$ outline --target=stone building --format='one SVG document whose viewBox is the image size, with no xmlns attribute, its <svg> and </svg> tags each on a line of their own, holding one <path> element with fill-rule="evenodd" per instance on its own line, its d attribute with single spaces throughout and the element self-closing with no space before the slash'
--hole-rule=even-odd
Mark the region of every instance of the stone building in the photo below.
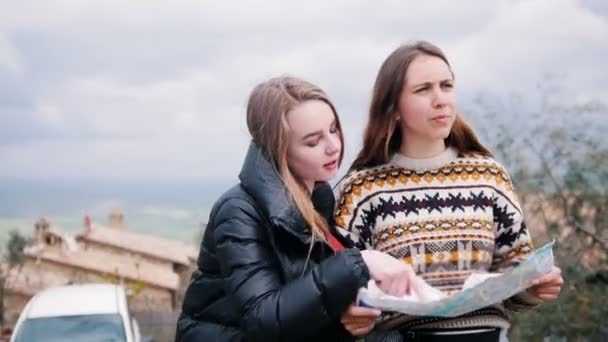
<svg viewBox="0 0 608 342">
<path fill-rule="evenodd" d="M 64 233 L 45 219 L 41 219 L 35 224 L 34 243 L 24 250 L 24 260 L 22 265 L 14 270 L 10 276 L 5 303 L 6 310 L 5 317 L 7 321 L 14 321 L 23 307 L 34 294 L 47 287 L 75 283 L 108 282 L 123 284 L 127 290 L 131 310 L 138 312 L 171 312 L 179 309 L 183 292 L 194 266 L 196 258 L 196 248 L 183 243 L 162 238 L 128 231 L 124 225 L 122 212 L 114 209 L 110 214 L 110 224 L 106 226 L 91 222 L 90 218 L 86 217 L 83 230 L 74 236 Z"/>
</svg>

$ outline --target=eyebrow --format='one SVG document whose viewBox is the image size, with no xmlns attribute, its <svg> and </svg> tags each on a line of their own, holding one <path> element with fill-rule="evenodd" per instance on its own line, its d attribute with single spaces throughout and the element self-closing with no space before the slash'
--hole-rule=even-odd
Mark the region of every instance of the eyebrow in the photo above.
<svg viewBox="0 0 608 342">
<path fill-rule="evenodd" d="M 303 137 L 302 136 L 302 140 L 307 140 L 307 139 L 312 137 L 321 136 L 322 134 L 322 130 L 318 130 L 307 134 Z M 331 127 L 338 124 L 337 123 L 335 119 L 334 120 L 330 126 Z"/>
<path fill-rule="evenodd" d="M 305 140 L 309 138 L 322 135 L 322 131 L 320 130 L 318 131 L 316 131 L 308 134 L 303 137 L 302 140 Z"/>
<path fill-rule="evenodd" d="M 416 85 L 413 85 L 412 88 L 417 88 L 421 86 L 427 86 L 433 84 L 434 82 L 427 81 L 427 82 L 420 83 Z M 451 78 L 447 79 L 444 79 L 439 81 L 439 83 L 449 82 L 453 82 L 454 80 Z"/>
</svg>

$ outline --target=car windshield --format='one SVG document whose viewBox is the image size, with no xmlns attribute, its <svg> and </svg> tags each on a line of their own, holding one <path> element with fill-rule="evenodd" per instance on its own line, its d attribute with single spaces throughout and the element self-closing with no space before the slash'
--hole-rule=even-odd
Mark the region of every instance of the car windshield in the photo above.
<svg viewBox="0 0 608 342">
<path fill-rule="evenodd" d="M 87 315 L 37 318 L 26 319 L 18 330 L 16 338 L 16 342 L 29 342 L 46 341 L 50 342 L 61 341 L 89 341 L 93 342 L 97 341 L 112 342 L 126 342 L 125 332 L 122 322 L 121 316 L 117 314 L 104 314 L 100 315 Z"/>
</svg>

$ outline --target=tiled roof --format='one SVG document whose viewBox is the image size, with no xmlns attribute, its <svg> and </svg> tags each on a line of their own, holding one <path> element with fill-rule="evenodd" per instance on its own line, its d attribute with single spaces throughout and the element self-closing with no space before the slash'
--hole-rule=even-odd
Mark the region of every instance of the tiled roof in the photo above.
<svg viewBox="0 0 608 342">
<path fill-rule="evenodd" d="M 170 240 L 155 236 L 147 235 L 121 229 L 111 228 L 96 224 L 92 224 L 91 230 L 85 230 L 76 236 L 76 240 L 95 242 L 119 248 L 136 253 L 164 260 L 183 265 L 188 265 L 197 258 L 197 253 L 195 248 L 182 242 Z"/>
<path fill-rule="evenodd" d="M 122 256 L 94 250 L 84 250 L 80 249 L 73 251 L 66 252 L 40 246 L 34 246 L 28 248 L 24 251 L 26 256 L 77 268 L 93 271 L 99 273 L 118 276 L 131 280 L 140 280 L 148 284 L 167 289 L 173 290 L 177 290 L 179 286 L 179 276 L 170 268 L 164 267 L 150 263 L 144 262 L 139 263 L 129 258 L 122 257 Z"/>
</svg>

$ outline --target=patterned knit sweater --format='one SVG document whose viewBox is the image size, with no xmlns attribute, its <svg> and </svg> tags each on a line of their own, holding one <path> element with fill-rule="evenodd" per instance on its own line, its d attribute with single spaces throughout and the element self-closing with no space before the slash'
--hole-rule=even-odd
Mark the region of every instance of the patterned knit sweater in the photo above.
<svg viewBox="0 0 608 342">
<path fill-rule="evenodd" d="M 338 198 L 335 217 L 338 232 L 360 249 L 374 249 L 385 252 L 410 264 L 427 283 L 449 295 L 461 290 L 465 279 L 473 272 L 501 272 L 525 259 L 533 250 L 529 234 L 523 221 L 522 212 L 506 170 L 491 158 L 475 156 L 459 157 L 455 149 L 449 148 L 438 156 L 427 159 L 412 159 L 396 153 L 388 164 L 349 173 L 336 187 Z M 532 296 L 522 293 L 501 303 L 455 318 L 417 317 L 393 313 L 384 313 L 378 326 L 382 328 L 426 328 L 447 329 L 486 326 L 508 328 L 510 324 L 505 306 L 510 309 L 521 309 L 539 303 Z"/>
</svg>

